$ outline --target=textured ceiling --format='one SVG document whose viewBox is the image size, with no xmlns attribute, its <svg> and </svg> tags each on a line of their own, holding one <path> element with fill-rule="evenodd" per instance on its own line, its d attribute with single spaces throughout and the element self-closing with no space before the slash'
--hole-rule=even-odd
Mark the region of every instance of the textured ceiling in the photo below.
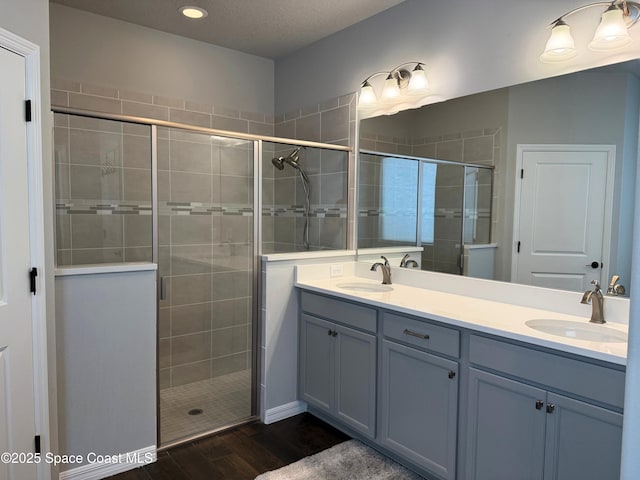
<svg viewBox="0 0 640 480">
<path fill-rule="evenodd" d="M 284 56 L 400 3 L 405 0 L 51 0 L 57 3 L 136 24 L 236 50 L 269 58 L 276 58 Z M 196 5 L 208 10 L 208 17 L 198 20 L 190 20 L 178 13 L 178 8 L 185 5 Z"/>
</svg>

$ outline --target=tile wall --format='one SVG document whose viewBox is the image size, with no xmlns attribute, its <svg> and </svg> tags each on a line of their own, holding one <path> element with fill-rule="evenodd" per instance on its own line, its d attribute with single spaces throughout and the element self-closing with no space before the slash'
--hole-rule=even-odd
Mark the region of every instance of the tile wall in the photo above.
<svg viewBox="0 0 640 480">
<path fill-rule="evenodd" d="M 145 126 L 60 114 L 54 114 L 54 154 L 56 175 L 55 186 L 56 210 L 56 244 L 57 262 L 59 266 L 71 265 L 144 261 L 151 261 L 151 186 L 150 155 L 150 128 Z"/>
<path fill-rule="evenodd" d="M 165 389 L 250 368 L 251 362 L 253 181 L 252 142 L 230 142 L 221 138 L 173 129 L 158 128 L 158 154 L 160 273 L 166 297 L 160 302 L 160 386 Z M 151 260 L 150 127 L 55 114 L 55 138 L 58 265 Z M 52 105 L 178 122 L 217 129 L 347 145 L 355 139 L 355 95 L 350 95 L 275 117 L 187 101 L 52 78 Z M 310 241 L 312 250 L 344 248 L 353 225 L 347 218 L 347 206 L 354 203 L 355 183 L 349 180 L 348 170 L 353 167 L 354 157 L 344 152 L 305 147 L 300 157 L 312 183 L 311 198 Z M 278 172 L 271 163 L 273 156 L 290 153 L 293 146 L 264 142 L 264 156 L 264 244 L 264 252 L 302 250 L 303 204 L 302 185 L 293 167 Z"/>
<path fill-rule="evenodd" d="M 347 152 L 307 147 L 300 152 L 301 164 L 310 179 L 311 187 L 311 213 L 309 221 L 309 250 L 346 249 L 350 225 L 347 216 L 350 194 L 355 195 L 355 184 L 349 185 L 349 165 L 355 160 Z M 304 199 L 304 190 L 297 171 L 287 165 L 284 170 L 277 170 L 270 161 L 273 157 L 289 155 L 294 146 L 265 142 L 263 149 L 263 253 L 304 251 L 303 239 L 304 217 L 303 213 Z M 348 95 L 281 115 L 275 118 L 275 134 L 280 137 L 348 146 L 355 136 L 355 95 Z"/>
<path fill-rule="evenodd" d="M 159 324 L 160 386 L 166 388 L 216 377 L 250 368 L 251 362 L 252 283 L 253 277 L 253 142 L 216 137 L 173 129 L 159 128 L 158 156 L 160 276 L 166 293 L 160 303 Z"/>
<path fill-rule="evenodd" d="M 245 112 L 226 107 L 204 103 L 198 101 L 163 97 L 146 93 L 84 83 L 58 78 L 51 78 L 51 102 L 53 106 L 62 106 L 92 111 L 143 117 L 152 119 L 177 122 L 202 127 L 261 135 L 273 135 L 274 116 L 253 112 Z"/>
</svg>

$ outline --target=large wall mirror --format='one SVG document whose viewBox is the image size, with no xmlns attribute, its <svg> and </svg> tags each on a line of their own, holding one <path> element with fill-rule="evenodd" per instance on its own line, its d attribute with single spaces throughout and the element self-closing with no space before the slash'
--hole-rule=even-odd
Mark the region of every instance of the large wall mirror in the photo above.
<svg viewBox="0 0 640 480">
<path fill-rule="evenodd" d="M 589 288 L 589 282 L 595 278 L 605 285 L 613 274 L 629 289 L 640 105 L 640 60 L 636 60 L 477 94 L 390 115 L 361 120 L 358 186 L 358 253 L 376 247 L 421 245 L 421 269 L 577 291 Z M 466 268 L 465 261 L 477 258 L 482 269 Z"/>
</svg>

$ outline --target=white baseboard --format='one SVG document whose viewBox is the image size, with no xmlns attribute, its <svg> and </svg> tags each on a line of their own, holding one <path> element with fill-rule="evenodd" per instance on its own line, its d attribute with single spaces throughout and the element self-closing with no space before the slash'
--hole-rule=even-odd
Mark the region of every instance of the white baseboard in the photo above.
<svg viewBox="0 0 640 480">
<path fill-rule="evenodd" d="M 303 413 L 307 411 L 307 406 L 306 402 L 300 401 L 295 401 L 293 402 L 276 407 L 266 410 L 265 414 L 264 423 L 269 424 Z"/>
<path fill-rule="evenodd" d="M 157 450 L 155 445 L 154 445 L 132 452 L 121 454 L 117 458 L 109 457 L 114 460 L 114 463 L 101 462 L 91 463 L 59 473 L 59 480 L 99 480 L 117 474 L 143 466 L 143 465 L 155 462 L 157 458 Z M 90 461 L 96 458 L 91 457 L 87 459 Z"/>
</svg>

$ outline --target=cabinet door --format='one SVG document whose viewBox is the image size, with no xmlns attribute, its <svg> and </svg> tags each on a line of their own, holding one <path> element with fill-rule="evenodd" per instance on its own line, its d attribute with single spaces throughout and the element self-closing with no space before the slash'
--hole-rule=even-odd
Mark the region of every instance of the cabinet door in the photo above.
<svg viewBox="0 0 640 480">
<path fill-rule="evenodd" d="M 330 413 L 333 407 L 334 389 L 334 358 L 333 349 L 334 339 L 331 334 L 335 329 L 335 324 L 307 315 L 303 313 L 301 325 L 300 366 L 301 395 L 303 400 Z"/>
<path fill-rule="evenodd" d="M 457 427 L 458 367 L 457 363 L 408 347 L 384 340 L 382 345 L 381 386 L 381 408 L 382 412 L 381 441 L 383 445 L 438 476 L 445 479 L 455 479 L 456 443 Z"/>
<path fill-rule="evenodd" d="M 541 480 L 543 476 L 546 415 L 544 405 L 546 394 L 544 390 L 474 369 L 469 368 L 469 400 L 466 475 L 466 480 Z"/>
<path fill-rule="evenodd" d="M 545 458 L 545 480 L 591 480 L 618 479 L 620 474 L 622 431 L 623 415 L 612 411 L 558 395 L 549 393 L 547 399 L 548 404 L 553 406 L 547 418 L 547 438 Z"/>
<path fill-rule="evenodd" d="M 376 365 L 376 336 L 364 333 L 348 328 L 333 326 L 338 334 L 335 338 L 336 364 L 335 374 L 336 388 L 335 411 L 339 419 L 354 429 L 371 438 L 375 438 L 375 421 Z"/>
</svg>

